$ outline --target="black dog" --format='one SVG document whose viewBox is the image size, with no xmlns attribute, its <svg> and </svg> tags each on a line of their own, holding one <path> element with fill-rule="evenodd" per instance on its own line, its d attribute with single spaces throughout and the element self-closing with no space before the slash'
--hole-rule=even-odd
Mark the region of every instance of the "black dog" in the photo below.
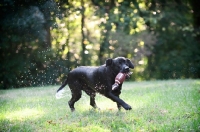
<svg viewBox="0 0 200 132">
<path fill-rule="evenodd" d="M 122 84 L 120 84 L 119 88 L 115 90 L 112 90 L 112 85 L 114 84 L 116 75 L 120 72 L 125 72 L 123 73 L 129 72 L 130 68 L 134 69 L 134 66 L 132 62 L 128 59 L 123 57 L 118 57 L 114 59 L 107 59 L 105 64 L 98 67 L 82 66 L 79 67 L 71 71 L 68 75 L 67 79 L 57 91 L 58 94 L 61 89 L 62 89 L 68 84 L 70 89 L 72 93 L 72 97 L 68 103 L 70 108 L 71 108 L 71 112 L 75 110 L 74 105 L 81 97 L 82 93 L 82 90 L 86 92 L 90 97 L 90 104 L 93 108 L 97 108 L 95 101 L 96 92 L 97 92 L 103 95 L 117 103 L 118 108 L 120 111 L 121 105 L 124 109 L 128 110 L 132 109 L 131 106 L 130 106 L 121 99 L 119 97 L 121 90 Z"/>
</svg>

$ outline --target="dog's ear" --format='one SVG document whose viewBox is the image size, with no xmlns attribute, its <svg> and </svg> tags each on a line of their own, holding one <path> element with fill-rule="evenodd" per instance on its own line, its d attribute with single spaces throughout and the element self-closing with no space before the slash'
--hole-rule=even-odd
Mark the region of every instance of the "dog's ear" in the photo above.
<svg viewBox="0 0 200 132">
<path fill-rule="evenodd" d="M 110 57 L 109 59 L 106 60 L 106 66 L 108 66 L 112 65 L 113 61 Z"/>
<path fill-rule="evenodd" d="M 128 59 L 127 60 L 129 67 L 130 68 L 134 69 L 134 66 L 132 62 Z"/>
</svg>

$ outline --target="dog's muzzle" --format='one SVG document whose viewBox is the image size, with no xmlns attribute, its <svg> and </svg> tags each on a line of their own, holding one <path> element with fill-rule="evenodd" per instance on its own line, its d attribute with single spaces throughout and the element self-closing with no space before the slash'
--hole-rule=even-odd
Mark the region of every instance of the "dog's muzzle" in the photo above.
<svg viewBox="0 0 200 132">
<path fill-rule="evenodd" d="M 129 72 L 130 71 L 128 66 L 125 66 L 123 71 L 125 72 Z"/>
</svg>

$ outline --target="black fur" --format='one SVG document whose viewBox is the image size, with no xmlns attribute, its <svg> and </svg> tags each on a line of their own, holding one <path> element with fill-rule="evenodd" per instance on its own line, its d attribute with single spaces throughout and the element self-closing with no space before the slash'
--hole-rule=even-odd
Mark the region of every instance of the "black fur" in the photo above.
<svg viewBox="0 0 200 132">
<path fill-rule="evenodd" d="M 121 93 L 122 84 L 120 84 L 119 88 L 113 91 L 112 90 L 112 85 L 114 84 L 116 75 L 120 72 L 129 72 L 129 68 L 134 68 L 134 66 L 132 62 L 128 59 L 123 57 L 116 57 L 118 58 L 111 59 L 107 59 L 105 64 L 98 67 L 85 66 L 81 66 L 71 71 L 68 75 L 67 79 L 57 91 L 58 92 L 62 89 L 68 84 L 70 89 L 72 93 L 72 97 L 69 101 L 68 103 L 70 108 L 71 108 L 71 112 L 75 110 L 74 106 L 75 102 L 79 100 L 80 99 L 82 94 L 82 90 L 86 92 L 90 97 L 90 104 L 93 108 L 97 108 L 95 101 L 96 92 L 97 92 L 103 95 L 117 103 L 118 109 L 122 108 L 121 107 L 121 105 L 124 109 L 129 110 L 131 109 L 131 106 L 126 103 L 121 99 L 120 100 L 119 96 Z"/>
</svg>

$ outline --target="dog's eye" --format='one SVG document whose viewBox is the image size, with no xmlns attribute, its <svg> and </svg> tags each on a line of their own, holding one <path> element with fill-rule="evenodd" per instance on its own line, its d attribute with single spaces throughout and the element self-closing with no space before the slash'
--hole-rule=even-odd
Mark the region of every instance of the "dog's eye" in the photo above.
<svg viewBox="0 0 200 132">
<path fill-rule="evenodd" d="M 121 64 L 125 63 L 125 60 L 120 60 L 119 63 Z"/>
</svg>

